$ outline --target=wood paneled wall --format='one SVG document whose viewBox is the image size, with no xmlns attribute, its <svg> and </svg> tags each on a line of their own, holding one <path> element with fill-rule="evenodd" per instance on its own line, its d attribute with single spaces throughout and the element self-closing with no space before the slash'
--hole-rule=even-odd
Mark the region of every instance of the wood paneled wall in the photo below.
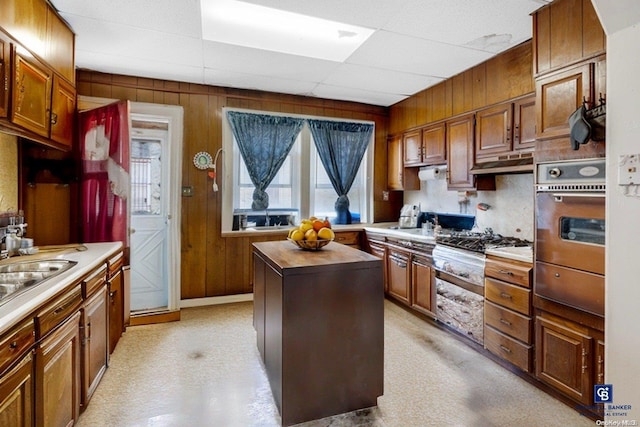
<svg viewBox="0 0 640 427">
<path fill-rule="evenodd" d="M 193 197 L 182 197 L 182 212 L 181 295 L 182 299 L 228 295 L 251 292 L 251 243 L 257 240 L 246 237 L 221 237 L 221 193 L 211 192 L 211 182 L 206 174 L 192 166 L 192 156 L 199 151 L 214 153 L 222 146 L 222 107 L 231 107 L 309 115 L 374 121 L 376 125 L 375 146 L 374 195 L 374 221 L 396 221 L 402 202 L 401 198 L 391 197 L 389 201 L 383 200 L 383 193 L 387 188 L 387 108 L 355 103 L 256 91 L 243 90 L 83 71 L 78 71 L 76 81 L 79 95 L 182 106 L 184 110 L 183 186 L 193 186 Z"/>
</svg>

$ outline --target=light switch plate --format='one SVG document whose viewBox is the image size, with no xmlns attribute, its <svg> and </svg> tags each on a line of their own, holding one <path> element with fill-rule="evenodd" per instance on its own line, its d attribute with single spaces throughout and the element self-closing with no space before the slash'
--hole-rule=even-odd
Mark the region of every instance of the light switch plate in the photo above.
<svg viewBox="0 0 640 427">
<path fill-rule="evenodd" d="M 182 189 L 182 196 L 185 197 L 192 197 L 193 195 L 193 186 L 183 186 Z"/>
<path fill-rule="evenodd" d="M 628 154 L 624 155 L 620 155 L 619 159 L 618 182 L 619 185 L 636 185 L 640 184 L 640 154 Z"/>
</svg>

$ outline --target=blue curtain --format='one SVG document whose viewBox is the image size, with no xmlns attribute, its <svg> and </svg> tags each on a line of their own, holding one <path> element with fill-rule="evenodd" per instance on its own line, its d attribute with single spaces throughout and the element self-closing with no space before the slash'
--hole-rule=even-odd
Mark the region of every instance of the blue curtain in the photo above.
<svg viewBox="0 0 640 427">
<path fill-rule="evenodd" d="M 363 157 L 371 138 L 373 130 L 373 124 L 366 124 L 330 121 L 308 119 L 308 123 L 321 160 L 334 189 L 339 196 L 335 204 L 337 216 L 336 224 L 350 224 L 352 221 L 347 194 L 352 186 Z"/>
<path fill-rule="evenodd" d="M 285 160 L 304 124 L 304 120 L 288 117 L 228 111 L 227 114 L 231 128 L 248 171 L 251 180 L 255 187 L 253 195 L 252 210 L 259 210 L 267 209 L 269 205 L 269 196 L 265 191 L 275 176 Z"/>
</svg>

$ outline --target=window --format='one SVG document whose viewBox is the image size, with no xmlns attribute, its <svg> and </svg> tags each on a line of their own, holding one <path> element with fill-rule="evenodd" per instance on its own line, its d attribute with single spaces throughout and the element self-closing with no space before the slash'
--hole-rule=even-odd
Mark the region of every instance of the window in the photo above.
<svg viewBox="0 0 640 427">
<path fill-rule="evenodd" d="M 333 187 L 318 155 L 308 126 L 305 124 L 288 157 L 267 190 L 269 197 L 269 210 L 274 209 L 297 211 L 297 220 L 311 216 L 335 218 L 334 206 L 338 196 Z M 224 113 L 223 128 L 223 145 L 225 153 L 233 154 L 224 160 L 228 170 L 224 175 L 230 185 L 223 185 L 223 230 L 231 230 L 234 212 L 250 212 L 254 188 Z M 353 222 L 366 222 L 371 218 L 372 180 L 374 143 L 371 141 L 363 158 L 360 168 L 348 195 Z M 267 112 L 259 112 L 266 114 L 274 114 Z"/>
</svg>

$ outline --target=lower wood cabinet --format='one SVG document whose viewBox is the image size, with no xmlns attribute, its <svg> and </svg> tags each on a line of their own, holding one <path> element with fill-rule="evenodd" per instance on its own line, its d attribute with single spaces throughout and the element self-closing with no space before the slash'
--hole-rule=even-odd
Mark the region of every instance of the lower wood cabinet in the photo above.
<svg viewBox="0 0 640 427">
<path fill-rule="evenodd" d="M 109 355 L 113 352 L 125 328 L 124 321 L 124 282 L 122 269 L 123 261 L 123 254 L 119 253 L 108 261 L 108 279 L 109 301 Z"/>
<path fill-rule="evenodd" d="M 386 260 L 388 275 L 388 294 L 407 305 L 411 305 L 410 276 L 410 253 L 406 251 L 393 247 L 389 247 Z"/>
<path fill-rule="evenodd" d="M 79 416 L 80 402 L 80 359 L 81 351 L 80 334 L 80 321 L 81 315 L 78 311 L 40 342 L 36 350 L 35 382 L 36 398 L 36 425 L 45 427 L 54 426 L 70 426 L 74 424 Z"/>
<path fill-rule="evenodd" d="M 335 232 L 335 237 L 334 242 L 340 243 L 349 246 L 359 249 L 361 248 L 360 241 L 360 231 L 342 231 L 338 232 Z"/>
<path fill-rule="evenodd" d="M 82 311 L 81 332 L 82 354 L 82 374 L 81 407 L 84 410 L 98 385 L 103 375 L 107 368 L 108 358 L 108 337 L 109 332 L 108 317 L 109 307 L 108 290 L 106 284 L 103 279 L 101 288 L 85 302 Z"/>
<path fill-rule="evenodd" d="M 556 317 L 548 318 L 536 316 L 536 374 L 537 378 L 584 405 L 591 405 L 593 398 L 593 389 L 596 367 L 594 363 L 595 359 L 595 340 L 590 330 L 576 323 Z"/>
<path fill-rule="evenodd" d="M 0 378 L 0 426 L 31 427 L 33 424 L 33 407 L 34 403 L 33 388 L 33 357 L 31 352 L 28 352 L 21 361 Z"/>
<path fill-rule="evenodd" d="M 429 315 L 434 315 L 435 311 L 435 288 L 433 285 L 432 263 L 429 257 L 420 255 L 412 254 L 411 259 L 411 276 L 412 302 L 411 307 L 420 312 Z"/>
</svg>

